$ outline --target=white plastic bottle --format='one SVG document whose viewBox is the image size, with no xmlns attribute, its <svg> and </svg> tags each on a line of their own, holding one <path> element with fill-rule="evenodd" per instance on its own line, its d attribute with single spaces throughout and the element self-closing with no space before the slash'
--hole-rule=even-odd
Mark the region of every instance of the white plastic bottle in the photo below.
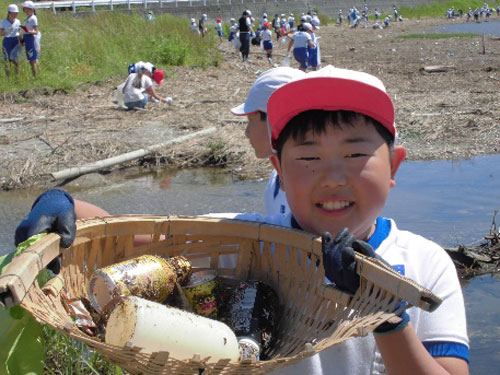
<svg viewBox="0 0 500 375">
<path fill-rule="evenodd" d="M 224 323 L 193 314 L 188 312 L 133 296 L 127 296 L 115 306 L 109 317 L 107 324 L 105 338 L 106 343 L 123 347 L 127 343 L 140 348 L 147 352 L 153 352 L 164 351 L 169 352 L 171 357 L 181 360 L 193 358 L 194 354 L 199 354 L 202 358 L 210 356 L 210 362 L 214 362 L 220 359 L 229 359 L 233 362 L 238 362 L 240 355 L 238 341 L 232 330 Z"/>
</svg>

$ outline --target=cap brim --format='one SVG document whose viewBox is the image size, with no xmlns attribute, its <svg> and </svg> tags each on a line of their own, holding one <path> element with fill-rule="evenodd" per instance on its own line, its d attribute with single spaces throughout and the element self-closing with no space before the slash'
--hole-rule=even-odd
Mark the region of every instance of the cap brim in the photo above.
<svg viewBox="0 0 500 375">
<path fill-rule="evenodd" d="M 247 107 L 245 102 L 231 109 L 231 113 L 234 115 L 241 116 L 246 116 L 250 114 L 255 113 L 258 111 L 256 110 L 252 110 Z"/>
<path fill-rule="evenodd" d="M 271 128 L 271 134 L 273 146 L 282 130 L 292 118 L 303 112 L 311 110 L 322 110 L 331 111 L 342 110 L 351 111 L 363 114 L 376 120 L 386 127 L 393 136 L 395 135 L 394 118 L 394 108 L 391 98 L 383 91 L 371 85 L 356 80 L 332 77 L 310 77 L 292 82 L 278 89 L 270 98 L 268 104 L 268 117 Z"/>
</svg>

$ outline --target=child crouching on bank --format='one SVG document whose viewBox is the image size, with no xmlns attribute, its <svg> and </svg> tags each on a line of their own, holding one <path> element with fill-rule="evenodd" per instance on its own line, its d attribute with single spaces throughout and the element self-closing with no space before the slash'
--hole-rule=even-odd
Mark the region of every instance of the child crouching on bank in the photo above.
<svg viewBox="0 0 500 375">
<path fill-rule="evenodd" d="M 291 211 L 288 215 L 265 216 L 258 214 L 212 214 L 216 216 L 263 222 L 301 229 L 319 235 L 328 232 L 336 236 L 324 249 L 322 264 L 327 278 L 339 289 L 354 294 L 359 287 L 359 277 L 356 273 L 354 250 L 384 260 L 401 273 L 425 287 L 443 299 L 441 306 L 431 314 L 413 307 L 400 314 L 399 322 L 383 323 L 370 335 L 349 340 L 274 373 L 290 375 L 309 374 L 319 375 L 335 373 L 342 374 L 468 374 L 468 341 L 463 297 L 454 265 L 444 250 L 436 244 L 410 232 L 399 230 L 394 220 L 379 216 L 387 200 L 390 189 L 396 185 L 395 175 L 406 155 L 405 149 L 395 143 L 396 134 L 394 106 L 381 81 L 369 74 L 327 66 L 323 69 L 308 74 L 278 88 L 270 97 L 267 107 L 272 146 L 276 151 L 271 160 L 280 177 L 280 187 L 285 191 Z M 64 214 L 72 208 L 79 218 L 103 215 L 103 210 L 88 203 L 76 201 L 60 190 L 51 190 L 43 195 L 16 230 L 16 242 L 21 241 L 38 226 L 38 221 L 59 215 L 72 218 L 62 234 L 69 238 L 66 228 L 74 231 L 74 215 Z M 47 229 L 52 231 L 62 227 L 59 223 Z"/>
</svg>

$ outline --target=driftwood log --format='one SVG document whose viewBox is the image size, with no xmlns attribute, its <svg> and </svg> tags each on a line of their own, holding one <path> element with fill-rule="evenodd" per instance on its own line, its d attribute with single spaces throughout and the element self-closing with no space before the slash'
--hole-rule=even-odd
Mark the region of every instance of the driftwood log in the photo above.
<svg viewBox="0 0 500 375">
<path fill-rule="evenodd" d="M 74 167 L 51 173 L 52 178 L 56 180 L 63 179 L 67 179 L 94 172 L 106 168 L 125 163 L 152 153 L 156 150 L 164 147 L 182 142 L 195 137 L 206 135 L 213 133 L 216 129 L 214 126 L 206 129 L 175 138 L 165 142 L 147 147 L 148 148 L 141 149 L 116 156 L 78 167 Z"/>
<path fill-rule="evenodd" d="M 490 229 L 490 234 L 484 237 L 485 241 L 478 246 L 469 246 L 461 245 L 457 247 L 445 248 L 455 264 L 459 277 L 466 279 L 481 275 L 500 271 L 500 233 L 497 229 L 495 219 L 498 211 L 495 211 Z"/>
</svg>

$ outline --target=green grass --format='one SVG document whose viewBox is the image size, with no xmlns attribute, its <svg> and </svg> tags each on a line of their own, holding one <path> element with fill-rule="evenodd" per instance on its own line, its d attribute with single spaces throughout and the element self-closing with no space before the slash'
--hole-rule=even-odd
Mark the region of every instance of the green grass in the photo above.
<svg viewBox="0 0 500 375">
<path fill-rule="evenodd" d="M 216 40 L 214 33 L 205 38 L 201 38 L 190 31 L 188 27 L 189 21 L 166 14 L 156 16 L 156 22 L 150 23 L 140 15 L 131 15 L 113 12 L 99 12 L 95 15 L 83 17 L 73 17 L 66 14 L 53 14 L 49 11 L 37 11 L 42 35 L 40 65 L 42 71 L 37 79 L 33 79 L 28 62 L 23 58 L 20 62 L 20 75 L 7 78 L 2 65 L 0 69 L 0 92 L 7 92 L 46 87 L 58 90 L 70 91 L 81 83 L 98 83 L 115 76 L 126 76 L 128 64 L 140 61 L 151 61 L 159 68 L 166 70 L 170 67 L 177 66 L 205 67 L 219 64 L 221 57 L 215 44 Z M 25 15 L 20 12 L 19 19 L 24 21 Z M 0 0 L 0 8 L 6 4 L 5 0 Z"/>
<path fill-rule="evenodd" d="M 462 9 L 465 17 L 468 7 L 471 7 L 473 11 L 475 7 L 480 8 L 484 3 L 484 1 L 478 0 L 446 0 L 416 7 L 403 7 L 399 9 L 399 13 L 405 18 L 417 18 L 440 17 L 445 20 L 446 11 L 453 6 L 455 10 Z"/>
<path fill-rule="evenodd" d="M 62 374 L 75 375 L 122 375 L 123 373 L 119 367 L 106 361 L 96 352 L 86 345 L 70 338 L 47 326 L 44 326 L 44 330 L 46 345 L 46 351 L 45 374 L 56 375 Z"/>
<path fill-rule="evenodd" d="M 465 37 L 475 37 L 479 36 L 477 34 L 469 33 L 428 33 L 424 34 L 415 34 L 401 35 L 397 37 L 400 39 L 442 39 L 446 38 Z"/>
</svg>

